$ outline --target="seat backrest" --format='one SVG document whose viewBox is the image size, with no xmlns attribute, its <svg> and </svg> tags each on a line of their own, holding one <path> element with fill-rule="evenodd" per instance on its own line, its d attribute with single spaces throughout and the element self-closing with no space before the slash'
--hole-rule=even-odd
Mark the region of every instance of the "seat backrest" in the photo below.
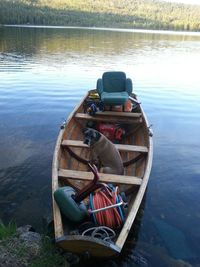
<svg viewBox="0 0 200 267">
<path fill-rule="evenodd" d="M 103 87 L 103 91 L 108 92 L 121 92 L 126 90 L 126 74 L 123 72 L 119 72 L 115 71 L 117 72 L 105 72 L 102 77 Z"/>
</svg>

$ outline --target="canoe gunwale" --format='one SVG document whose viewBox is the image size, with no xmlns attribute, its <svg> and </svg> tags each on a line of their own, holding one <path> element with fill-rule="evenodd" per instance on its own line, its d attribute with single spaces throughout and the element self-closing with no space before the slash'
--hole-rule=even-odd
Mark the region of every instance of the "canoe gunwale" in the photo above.
<svg viewBox="0 0 200 267">
<path fill-rule="evenodd" d="M 149 150 L 147 154 L 147 161 L 144 175 L 142 180 L 142 184 L 140 185 L 139 190 L 133 203 L 128 216 L 115 244 L 118 246 L 122 248 L 125 242 L 130 230 L 132 226 L 138 211 L 144 195 L 145 193 L 149 178 L 151 170 L 153 157 L 153 140 L 152 136 L 148 133 L 148 143 L 149 141 L 148 148 Z M 145 128 L 149 131 L 150 126 L 148 122 L 147 118 L 141 106 L 140 107 L 143 115 L 145 126 Z"/>
<path fill-rule="evenodd" d="M 71 120 L 78 109 L 87 97 L 88 93 L 87 93 L 84 98 L 80 101 L 79 105 L 71 112 L 63 128 L 60 128 L 60 130 L 57 138 L 54 152 L 53 156 L 52 167 L 52 199 L 53 213 L 54 225 L 55 239 L 64 235 L 63 226 L 60 210 L 54 198 L 54 195 L 53 195 L 55 191 L 58 187 L 58 177 L 59 165 L 58 163 L 60 154 L 62 139 L 63 141 L 63 135 L 65 131 L 65 127 L 70 121 Z"/>
<path fill-rule="evenodd" d="M 60 150 L 60 145 L 62 138 L 64 130 L 65 129 L 61 129 L 60 131 L 57 139 L 53 157 L 52 166 L 52 198 L 53 212 L 55 237 L 60 236 L 61 236 L 65 233 L 63 231 L 63 227 L 60 210 L 55 200 L 54 199 L 54 194 L 53 196 L 54 191 L 58 188 L 58 178 L 57 180 L 58 174 L 58 157 Z"/>
</svg>

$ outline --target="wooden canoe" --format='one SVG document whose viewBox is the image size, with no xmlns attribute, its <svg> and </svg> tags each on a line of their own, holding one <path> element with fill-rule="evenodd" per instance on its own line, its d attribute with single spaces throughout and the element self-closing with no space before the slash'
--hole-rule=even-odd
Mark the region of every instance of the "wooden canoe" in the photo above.
<svg viewBox="0 0 200 267">
<path fill-rule="evenodd" d="M 139 105 L 135 111 L 130 113 L 126 112 L 118 112 L 106 111 L 97 113 L 94 117 L 83 112 L 83 104 L 88 94 L 82 100 L 80 104 L 75 108 L 64 125 L 61 129 L 58 136 L 55 148 L 52 167 L 52 194 L 58 188 L 66 184 L 74 185 L 80 189 L 94 177 L 86 165 L 80 162 L 69 154 L 66 148 L 67 145 L 75 153 L 84 158 L 89 158 L 89 148 L 83 142 L 83 138 L 82 129 L 88 121 L 120 122 L 128 126 L 128 130 L 124 144 L 116 144 L 123 160 L 126 161 L 136 157 L 142 154 L 143 156 L 136 162 L 126 167 L 124 175 L 116 175 L 99 173 L 101 182 L 108 182 L 117 185 L 127 192 L 128 206 L 128 210 L 125 221 L 123 226 L 112 243 L 96 238 L 85 236 L 78 234 L 70 234 L 70 227 L 61 214 L 58 206 L 53 197 L 53 213 L 54 219 L 55 241 L 57 245 L 67 251 L 79 254 L 86 252 L 95 257 L 110 257 L 120 253 L 132 226 L 141 203 L 146 189 L 150 174 L 152 164 L 153 152 L 153 142 L 148 123 L 141 105 Z M 133 99 L 136 96 L 132 95 Z"/>
</svg>

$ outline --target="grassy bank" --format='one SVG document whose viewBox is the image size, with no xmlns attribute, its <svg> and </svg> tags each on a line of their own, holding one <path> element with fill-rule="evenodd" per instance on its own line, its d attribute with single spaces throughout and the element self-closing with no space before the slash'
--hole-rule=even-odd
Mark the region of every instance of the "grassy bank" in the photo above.
<svg viewBox="0 0 200 267">
<path fill-rule="evenodd" d="M 55 267 L 59 266 L 64 267 L 68 267 L 69 265 L 66 255 L 62 255 L 57 249 L 51 239 L 47 236 L 43 235 L 30 231 L 31 227 L 27 226 L 17 228 L 15 223 L 11 222 L 6 225 L 0 221 L 0 266 L 9 267 L 27 267 L 25 266 L 34 267 Z"/>
<path fill-rule="evenodd" d="M 3 240 L 12 236 L 15 234 L 16 234 L 17 227 L 16 226 L 15 222 L 11 222 L 7 225 L 6 225 L 2 222 L 0 220 L 0 240 Z"/>
</svg>

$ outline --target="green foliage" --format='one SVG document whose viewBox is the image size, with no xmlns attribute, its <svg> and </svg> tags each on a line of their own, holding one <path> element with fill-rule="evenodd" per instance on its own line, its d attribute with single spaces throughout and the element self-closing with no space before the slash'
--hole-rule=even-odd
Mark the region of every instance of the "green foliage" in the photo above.
<svg viewBox="0 0 200 267">
<path fill-rule="evenodd" d="M 16 232 L 16 228 L 17 230 L 16 224 L 13 222 L 11 222 L 7 225 L 3 224 L 5 223 L 0 222 L 0 240 L 5 239 L 15 234 Z"/>
<path fill-rule="evenodd" d="M 41 252 L 39 257 L 33 260 L 31 264 L 30 263 L 30 267 L 47 267 L 45 266 L 51 267 L 55 267 L 60 266 L 67 267 L 69 266 L 64 257 L 56 251 L 55 247 L 56 246 L 52 244 L 52 242 L 49 237 L 45 236 L 43 239 L 43 244 Z"/>
<path fill-rule="evenodd" d="M 189 5 L 170 3 L 153 0 L 71 0 L 0 0 L 0 24 L 24 24 L 47 25 L 83 26 L 94 27 L 107 27 L 130 28 L 154 29 L 175 30 L 187 30 L 200 31 L 200 6 Z"/>
<path fill-rule="evenodd" d="M 60 266 L 65 267 L 69 267 L 68 263 L 64 256 L 59 253 L 49 237 L 44 235 L 42 242 L 42 246 L 40 250 L 36 253 L 33 248 L 26 245 L 26 243 L 21 242 L 17 235 L 12 238 L 16 233 L 17 228 L 15 223 L 11 222 L 6 226 L 0 222 L 0 239 L 1 251 L 5 252 L 3 258 L 12 258 L 11 266 L 13 259 L 18 267 L 18 263 L 23 266 L 38 267 L 56 267 Z"/>
</svg>

